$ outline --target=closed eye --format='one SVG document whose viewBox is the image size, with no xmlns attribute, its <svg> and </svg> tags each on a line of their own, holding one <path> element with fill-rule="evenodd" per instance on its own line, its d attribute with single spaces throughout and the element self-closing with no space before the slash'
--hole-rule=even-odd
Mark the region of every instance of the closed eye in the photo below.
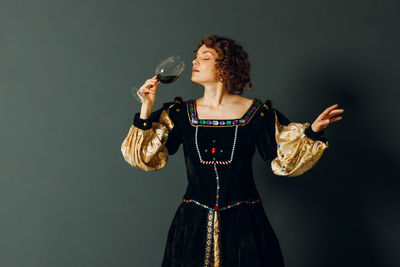
<svg viewBox="0 0 400 267">
<path fill-rule="evenodd" d="M 201 58 L 201 57 L 198 59 L 205 60 L 210 60 L 210 58 Z M 197 59 L 197 57 L 193 57 L 193 61 L 195 59 Z"/>
</svg>

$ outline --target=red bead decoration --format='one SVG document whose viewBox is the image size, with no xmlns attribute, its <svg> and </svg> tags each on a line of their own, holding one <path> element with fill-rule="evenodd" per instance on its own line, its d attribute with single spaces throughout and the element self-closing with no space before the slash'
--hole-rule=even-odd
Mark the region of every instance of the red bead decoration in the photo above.
<svg viewBox="0 0 400 267">
<path fill-rule="evenodd" d="M 213 155 L 214 153 L 215 155 L 216 149 L 214 146 L 211 151 Z"/>
</svg>

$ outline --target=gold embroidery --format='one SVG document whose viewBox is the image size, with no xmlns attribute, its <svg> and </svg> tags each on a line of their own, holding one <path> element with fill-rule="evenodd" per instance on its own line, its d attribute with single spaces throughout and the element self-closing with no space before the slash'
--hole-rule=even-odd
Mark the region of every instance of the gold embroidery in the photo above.
<svg viewBox="0 0 400 267">
<path fill-rule="evenodd" d="M 314 140 L 306 136 L 304 132 L 307 127 L 309 127 L 310 123 L 291 123 L 286 126 L 280 124 L 275 113 L 275 137 L 277 145 L 277 156 L 271 163 L 272 171 L 277 175 L 292 177 L 300 175 L 312 168 L 321 157 L 324 151 L 328 146 L 328 144 L 318 140 Z"/>
<path fill-rule="evenodd" d="M 207 223 L 207 229 L 205 254 L 205 258 L 204 263 L 205 267 L 206 267 L 210 266 L 211 260 L 211 252 L 212 236 L 211 234 L 213 230 L 213 212 L 212 210 L 208 210 Z"/>
<path fill-rule="evenodd" d="M 219 232 L 219 212 L 215 210 L 214 213 L 214 230 L 213 234 L 214 242 L 214 246 L 213 263 L 213 267 L 219 267 L 220 265 L 220 251 Z"/>
<path fill-rule="evenodd" d="M 207 226 L 205 254 L 204 265 L 206 267 L 220 267 L 220 251 L 219 228 L 219 212 L 215 210 L 208 210 L 207 221 Z"/>
<path fill-rule="evenodd" d="M 168 151 L 165 145 L 168 138 L 168 133 L 173 129 L 174 125 L 168 114 L 168 110 L 163 110 L 160 116 L 159 122 L 152 122 L 152 128 L 145 130 L 139 128 L 132 125 L 131 126 L 129 131 L 121 146 L 121 151 L 125 160 L 131 165 L 146 171 L 158 170 L 165 167 L 168 159 Z"/>
</svg>

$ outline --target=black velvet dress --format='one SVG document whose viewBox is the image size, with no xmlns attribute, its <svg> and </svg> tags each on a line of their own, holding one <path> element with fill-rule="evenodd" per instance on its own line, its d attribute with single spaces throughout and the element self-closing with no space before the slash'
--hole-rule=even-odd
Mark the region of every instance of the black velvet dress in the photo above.
<svg viewBox="0 0 400 267">
<path fill-rule="evenodd" d="M 139 119 L 139 113 L 135 114 L 133 125 L 143 130 L 149 130 L 152 122 L 158 122 L 163 110 L 168 110 L 168 114 L 174 124 L 165 144 L 169 155 L 174 155 L 182 143 L 187 173 L 188 185 L 181 203 L 176 212 L 169 230 L 162 263 L 162 267 L 182 267 L 213 266 L 236 267 L 283 267 L 284 263 L 279 242 L 266 215 L 253 179 L 252 161 L 256 148 L 267 165 L 274 159 L 278 158 L 275 121 L 277 117 L 280 124 L 286 125 L 290 123 L 284 116 L 272 107 L 269 101 L 263 102 L 256 98 L 243 116 L 234 120 L 198 120 L 195 102 L 194 100 L 183 101 L 181 97 L 176 97 L 174 102 L 164 103 L 163 107 L 153 112 L 148 120 Z M 307 127 L 305 133 L 308 138 L 325 141 L 322 135 L 315 134 Z M 279 171 L 286 172 L 285 167 L 279 167 Z"/>
</svg>

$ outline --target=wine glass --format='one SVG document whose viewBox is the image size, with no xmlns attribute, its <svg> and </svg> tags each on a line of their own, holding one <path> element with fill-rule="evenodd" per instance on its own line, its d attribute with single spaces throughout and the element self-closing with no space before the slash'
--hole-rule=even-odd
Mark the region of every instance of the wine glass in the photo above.
<svg viewBox="0 0 400 267">
<path fill-rule="evenodd" d="M 177 55 L 174 55 L 167 58 L 158 64 L 156 71 L 157 81 L 158 79 L 161 83 L 165 83 L 165 84 L 174 82 L 180 76 L 183 71 L 185 67 L 185 65 L 181 58 Z M 136 99 L 137 100 L 142 104 L 145 98 L 145 97 L 142 91 L 140 91 L 140 88 L 132 87 L 131 92 Z"/>
</svg>

